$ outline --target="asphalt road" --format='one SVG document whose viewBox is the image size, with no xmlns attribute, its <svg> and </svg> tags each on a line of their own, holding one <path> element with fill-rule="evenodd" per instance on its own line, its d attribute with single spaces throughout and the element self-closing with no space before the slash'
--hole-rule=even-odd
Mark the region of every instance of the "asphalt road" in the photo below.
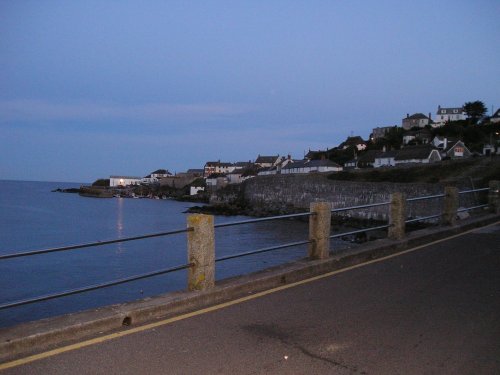
<svg viewBox="0 0 500 375">
<path fill-rule="evenodd" d="M 500 374 L 500 224 L 484 228 L 398 256 L 268 294 L 263 296 L 160 326 L 45 358 L 4 370 L 1 374 L 283 374 Z"/>
</svg>

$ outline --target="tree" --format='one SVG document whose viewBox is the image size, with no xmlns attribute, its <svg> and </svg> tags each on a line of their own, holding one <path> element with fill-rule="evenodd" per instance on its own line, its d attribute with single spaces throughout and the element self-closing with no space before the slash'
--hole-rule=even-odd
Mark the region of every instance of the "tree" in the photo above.
<svg viewBox="0 0 500 375">
<path fill-rule="evenodd" d="M 487 111 L 486 107 L 482 101 L 476 101 L 472 102 L 466 102 L 464 105 L 464 110 L 469 118 L 473 121 L 474 125 L 478 120 L 479 119 L 484 116 Z"/>
</svg>

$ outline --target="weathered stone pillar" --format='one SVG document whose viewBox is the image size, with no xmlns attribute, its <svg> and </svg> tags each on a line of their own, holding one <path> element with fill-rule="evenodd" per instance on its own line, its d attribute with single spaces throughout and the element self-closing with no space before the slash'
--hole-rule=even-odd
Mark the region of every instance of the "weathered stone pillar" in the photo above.
<svg viewBox="0 0 500 375">
<path fill-rule="evenodd" d="M 457 214 L 459 202 L 459 191 L 457 187 L 451 187 L 447 186 L 449 187 L 445 187 L 444 193 L 445 195 L 444 200 L 442 222 L 443 225 L 455 225 Z"/>
<path fill-rule="evenodd" d="M 496 214 L 500 214 L 500 181 L 494 180 L 489 182 L 489 187 L 490 189 L 488 197 L 488 201 L 490 206 L 490 210 L 491 212 Z"/>
<path fill-rule="evenodd" d="M 311 259 L 325 259 L 329 257 L 330 247 L 331 207 L 329 202 L 312 202 L 310 205 L 310 211 L 312 214 L 309 218 L 309 239 L 312 241 L 309 245 L 308 250 L 308 254 Z"/>
<path fill-rule="evenodd" d="M 388 238 L 395 240 L 400 240 L 405 237 L 406 215 L 406 200 L 404 194 L 399 192 L 394 192 L 396 193 L 391 194 L 391 200 L 389 216 L 389 223 Z"/>
<path fill-rule="evenodd" d="M 214 287 L 215 283 L 215 252 L 214 217 L 210 215 L 195 214 L 187 216 L 187 227 L 194 230 L 187 232 L 188 252 L 188 262 L 195 264 L 188 269 L 188 290 L 206 290 Z"/>
</svg>

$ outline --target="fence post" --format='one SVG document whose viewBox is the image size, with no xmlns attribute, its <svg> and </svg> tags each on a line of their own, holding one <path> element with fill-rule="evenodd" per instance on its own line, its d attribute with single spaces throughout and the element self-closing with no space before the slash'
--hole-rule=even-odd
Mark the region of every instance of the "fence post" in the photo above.
<svg viewBox="0 0 500 375">
<path fill-rule="evenodd" d="M 210 215 L 196 214 L 188 215 L 187 222 L 188 228 L 193 228 L 193 230 L 187 232 L 188 252 L 188 262 L 194 265 L 188 269 L 188 290 L 206 290 L 214 287 L 215 283 L 215 251 L 214 228 L 214 217 Z"/>
<path fill-rule="evenodd" d="M 459 202 L 459 191 L 457 187 L 451 187 L 449 186 L 444 188 L 444 203 L 442 221 L 443 225 L 449 225 L 451 226 L 455 224 L 456 220 Z"/>
<path fill-rule="evenodd" d="M 491 212 L 496 214 L 500 214 L 500 181 L 496 180 L 494 180 L 489 182 L 489 187 L 490 189 L 488 197 L 488 200 L 490 207 Z"/>
<path fill-rule="evenodd" d="M 388 238 L 395 240 L 400 240 L 405 237 L 406 215 L 406 202 L 405 195 L 399 192 L 391 193 L 391 201 L 390 208 L 389 221 Z"/>
<path fill-rule="evenodd" d="M 311 202 L 310 209 L 311 214 L 309 218 L 309 238 L 312 242 L 308 245 L 308 254 L 311 259 L 325 259 L 329 257 L 330 247 L 331 207 L 329 202 Z"/>
</svg>

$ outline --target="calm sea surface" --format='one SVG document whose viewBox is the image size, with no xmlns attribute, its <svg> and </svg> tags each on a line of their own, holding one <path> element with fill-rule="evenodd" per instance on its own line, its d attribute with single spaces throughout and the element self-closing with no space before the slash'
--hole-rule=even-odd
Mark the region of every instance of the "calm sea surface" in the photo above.
<svg viewBox="0 0 500 375">
<path fill-rule="evenodd" d="M 74 194 L 50 192 L 57 188 L 79 187 L 79 184 L 52 182 L 0 181 L 0 254 L 4 254 L 128 237 L 185 228 L 186 224 L 186 209 L 195 204 L 166 200 L 113 198 L 109 199 L 87 198 Z M 0 260 L 0 304 L 81 287 L 187 263 L 186 233 L 176 235 L 97 247 L 4 260 Z M 186 270 L 85 293 L 8 309 L 0 310 L 0 326 L 7 326 L 22 322 L 110 304 L 134 300 L 167 292 L 186 288 Z M 267 246 L 308 239 L 308 223 L 293 220 L 279 221 L 216 229 L 216 257 L 262 248 Z M 217 263 L 216 274 L 218 280 L 232 276 L 247 273 L 303 257 L 308 253 L 305 245 Z M 244 217 L 216 217 L 216 223 L 248 219 Z M 338 242 L 337 246 L 347 247 L 346 243 Z"/>
</svg>

